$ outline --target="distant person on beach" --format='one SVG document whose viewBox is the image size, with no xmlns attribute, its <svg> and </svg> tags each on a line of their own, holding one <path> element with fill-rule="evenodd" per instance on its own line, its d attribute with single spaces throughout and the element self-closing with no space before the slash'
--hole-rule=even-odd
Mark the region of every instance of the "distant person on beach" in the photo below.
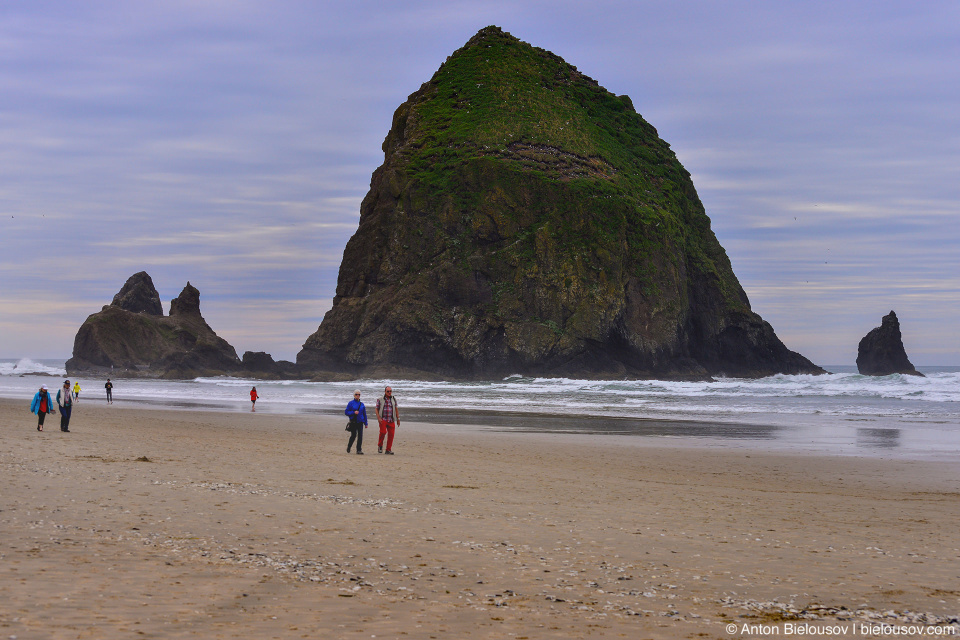
<svg viewBox="0 0 960 640">
<path fill-rule="evenodd" d="M 378 453 L 382 453 L 393 455 L 392 446 L 396 429 L 399 424 L 399 417 L 396 399 L 392 395 L 392 387 L 386 386 L 383 398 L 377 398 L 376 411 L 379 427 Z M 386 447 L 386 452 L 383 448 L 385 435 L 387 436 Z"/>
<path fill-rule="evenodd" d="M 345 412 L 349 419 L 350 436 L 347 447 L 347 452 L 350 453 L 355 440 L 356 442 L 356 452 L 359 456 L 363 454 L 362 447 L 363 431 L 367 426 L 368 422 L 365 409 L 365 405 L 360 401 L 361 392 L 357 389 L 354 393 L 354 399 L 348 403 Z"/>
<path fill-rule="evenodd" d="M 259 396 L 257 392 L 255 385 L 250 392 L 250 398 L 252 403 L 252 407 L 251 411 L 255 413 L 255 404 Z"/>
<path fill-rule="evenodd" d="M 70 381 L 66 380 L 63 384 L 62 388 L 58 391 L 56 398 L 60 413 L 60 428 L 62 432 L 69 432 L 69 423 L 71 418 L 73 401 L 71 394 Z"/>
<path fill-rule="evenodd" d="M 74 384 L 73 389 L 73 397 L 74 401 L 78 401 L 81 389 L 81 388 L 78 381 Z"/>
<path fill-rule="evenodd" d="M 43 426 L 46 414 L 51 413 L 55 413 L 53 406 L 52 400 L 49 395 L 47 385 L 42 385 L 34 397 L 31 406 L 31 412 L 38 416 L 38 422 L 37 431 L 43 431 Z"/>
<path fill-rule="evenodd" d="M 113 385 L 110 379 L 108 378 L 105 384 L 106 395 L 108 404 L 113 404 L 112 393 Z"/>
</svg>

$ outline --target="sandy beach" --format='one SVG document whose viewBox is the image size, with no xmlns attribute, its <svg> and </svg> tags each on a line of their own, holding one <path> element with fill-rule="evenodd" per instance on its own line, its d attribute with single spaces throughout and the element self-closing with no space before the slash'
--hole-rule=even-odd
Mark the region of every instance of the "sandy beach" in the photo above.
<svg viewBox="0 0 960 640">
<path fill-rule="evenodd" d="M 0 636 L 7 638 L 709 638 L 760 637 L 743 625 L 763 625 L 783 636 L 787 625 L 873 625 L 876 638 L 887 635 L 879 625 L 947 626 L 960 612 L 960 464 L 712 450 L 664 444 L 654 439 L 495 432 L 433 424 L 401 424 L 393 457 L 376 454 L 376 428 L 366 430 L 364 457 L 346 453 L 345 420 L 324 416 L 123 408 L 89 400 L 76 406 L 70 433 L 61 433 L 54 415 L 40 434 L 24 400 L 0 400 L 0 461 L 3 473 L 0 525 Z"/>
</svg>

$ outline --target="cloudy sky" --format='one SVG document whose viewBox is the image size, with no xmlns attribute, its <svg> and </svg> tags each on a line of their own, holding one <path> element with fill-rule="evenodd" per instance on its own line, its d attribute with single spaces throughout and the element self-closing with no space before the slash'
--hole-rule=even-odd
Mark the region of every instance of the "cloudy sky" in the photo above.
<svg viewBox="0 0 960 640">
<path fill-rule="evenodd" d="M 359 209 L 395 108 L 478 30 L 493 23 L 532 44 L 553 51 L 616 94 L 627 94 L 688 169 L 755 310 L 771 323 L 784 343 L 820 364 L 853 364 L 859 339 L 893 308 L 900 318 L 908 354 L 917 365 L 960 365 L 960 4 L 954 1 L 746 2 L 561 1 L 313 2 L 199 0 L 158 2 L 9 0 L 0 4 L 0 357 L 67 358 L 83 318 L 108 303 L 130 275 L 144 269 L 152 276 L 166 308 L 188 280 L 200 290 L 204 318 L 240 352 L 257 349 L 291 360 L 330 306 L 343 247 L 358 225 Z"/>
</svg>

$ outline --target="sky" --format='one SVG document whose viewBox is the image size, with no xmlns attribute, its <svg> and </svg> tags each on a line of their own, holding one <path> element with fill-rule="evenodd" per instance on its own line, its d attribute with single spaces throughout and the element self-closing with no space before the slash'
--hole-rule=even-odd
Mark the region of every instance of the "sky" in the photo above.
<svg viewBox="0 0 960 640">
<path fill-rule="evenodd" d="M 200 0 L 149 2 L 7 0 L 0 4 L 0 358 L 68 358 L 83 319 L 108 303 L 130 275 L 145 269 L 152 277 L 166 309 L 188 281 L 199 289 L 204 319 L 239 351 L 265 351 L 291 361 L 331 305 L 343 248 L 359 222 L 359 205 L 379 164 L 394 110 L 477 31 L 490 24 L 557 54 L 615 94 L 627 94 L 687 168 L 753 309 L 769 322 L 787 346 L 822 365 L 855 363 L 858 341 L 892 309 L 899 317 L 908 355 L 916 366 L 960 365 L 960 3 L 953 1 L 593 1 L 436 1 L 376 2 Z"/>
</svg>

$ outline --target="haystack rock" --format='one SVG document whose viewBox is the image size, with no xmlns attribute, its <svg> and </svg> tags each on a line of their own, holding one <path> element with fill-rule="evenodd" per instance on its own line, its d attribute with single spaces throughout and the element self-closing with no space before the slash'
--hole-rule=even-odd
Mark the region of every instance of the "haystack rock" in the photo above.
<svg viewBox="0 0 960 640">
<path fill-rule="evenodd" d="M 894 311 L 892 311 L 882 318 L 881 326 L 873 329 L 860 341 L 858 348 L 858 355 L 856 361 L 859 373 L 866 375 L 879 376 L 889 375 L 897 373 L 909 375 L 924 376 L 918 372 L 909 360 L 903 344 L 899 321 Z"/>
<path fill-rule="evenodd" d="M 719 374 L 754 377 L 780 373 L 820 373 L 824 371 L 783 345 L 770 325 L 753 311 L 714 232 L 687 171 L 625 96 L 616 96 L 552 53 L 530 46 L 496 27 L 486 27 L 446 60 L 434 76 L 397 109 L 383 146 L 385 161 L 372 175 L 370 190 L 361 204 L 359 228 L 345 248 L 333 306 L 298 355 L 297 364 L 307 371 L 478 379 L 516 374 L 597 378 L 632 377 L 702 378 Z"/>
<path fill-rule="evenodd" d="M 149 275 L 142 272 L 132 276 L 114 298 L 113 303 L 87 318 L 76 335 L 72 358 L 66 362 L 67 373 L 107 373 L 117 376 L 154 376 L 172 378 L 183 378 L 230 373 L 240 370 L 242 366 L 234 348 L 211 329 L 200 314 L 199 291 L 188 282 L 179 296 L 171 302 L 171 316 L 163 316 L 158 294 Z"/>
</svg>

